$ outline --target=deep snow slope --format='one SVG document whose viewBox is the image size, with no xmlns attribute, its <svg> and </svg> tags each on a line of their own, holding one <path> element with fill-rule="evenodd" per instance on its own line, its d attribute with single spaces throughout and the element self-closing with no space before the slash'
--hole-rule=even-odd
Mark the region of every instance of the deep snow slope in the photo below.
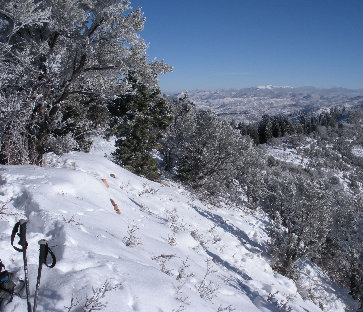
<svg viewBox="0 0 363 312">
<path fill-rule="evenodd" d="M 2 208 L 0 216 L 0 257 L 7 268 L 23 278 L 22 254 L 10 247 L 10 235 L 15 222 L 22 218 L 28 219 L 28 260 L 31 294 L 34 294 L 38 264 L 38 239 L 46 238 L 57 257 L 57 265 L 54 269 L 43 268 L 38 307 L 38 311 L 97 311 L 123 312 L 132 311 L 148 312 L 205 311 L 321 311 L 319 304 L 326 311 L 344 311 L 344 304 L 336 295 L 337 289 L 326 281 L 319 290 L 316 281 L 323 283 L 324 275 L 308 263 L 305 267 L 305 278 L 299 285 L 314 302 L 302 299 L 294 282 L 274 272 L 269 265 L 266 249 L 268 238 L 265 228 L 269 221 L 260 213 L 223 206 L 211 206 L 199 201 L 181 187 L 168 181 L 159 184 L 134 175 L 109 161 L 104 155 L 108 148 L 106 142 L 99 142 L 91 154 L 72 153 L 59 157 L 48 155 L 45 166 L 0 166 L 0 199 Z M 2 307 L 3 311 L 26 311 L 25 300 L 15 297 L 11 303 Z M 118 207 L 120 214 L 115 211 L 111 198 Z M 100 179 L 106 179 L 108 186 Z"/>
</svg>

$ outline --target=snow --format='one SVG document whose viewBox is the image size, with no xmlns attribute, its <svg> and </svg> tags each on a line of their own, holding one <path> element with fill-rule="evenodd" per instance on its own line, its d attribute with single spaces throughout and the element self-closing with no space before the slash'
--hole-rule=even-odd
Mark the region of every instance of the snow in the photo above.
<svg viewBox="0 0 363 312">
<path fill-rule="evenodd" d="M 97 139 L 91 153 L 72 152 L 61 157 L 49 153 L 45 159 L 43 167 L 31 166 L 0 166 L 0 199 L 4 210 L 0 217 L 0 237 L 1 259 L 8 269 L 23 278 L 22 254 L 14 250 L 9 243 L 13 225 L 21 218 L 27 219 L 28 261 L 31 294 L 34 295 L 38 263 L 38 240 L 45 238 L 58 259 L 54 269 L 43 267 L 37 311 L 92 311 L 84 307 L 90 302 L 98 304 L 101 311 L 175 312 L 180 311 L 277 311 L 285 303 L 294 311 L 319 311 L 319 301 L 327 311 L 344 311 L 345 305 L 339 297 L 340 289 L 321 290 L 318 301 L 313 302 L 313 298 L 303 299 L 293 281 L 274 272 L 270 266 L 267 249 L 268 237 L 265 229 L 269 221 L 261 212 L 228 207 L 224 204 L 217 206 L 203 203 L 180 185 L 167 180 L 156 183 L 135 175 L 113 163 L 104 156 L 110 155 L 114 143 Z M 2 307 L 4 312 L 17 311 L 26 311 L 26 300 L 14 296 L 14 301 Z M 323 274 L 310 264 L 302 266 L 316 277 Z M 120 215 L 114 209 L 111 199 L 118 205 Z M 301 290 L 308 282 L 302 282 Z M 106 179 L 108 188 L 101 179 Z"/>
<path fill-rule="evenodd" d="M 363 157 L 363 148 L 359 146 L 356 146 L 352 148 L 352 152 L 355 156 L 359 157 Z"/>
<path fill-rule="evenodd" d="M 266 85 L 262 85 L 255 87 L 258 89 L 266 89 L 270 90 L 275 89 L 284 88 L 289 89 L 293 89 L 293 87 L 289 86 L 282 86 Z"/>
<path fill-rule="evenodd" d="M 267 155 L 271 156 L 276 159 L 284 162 L 289 163 L 296 165 L 301 166 L 304 168 L 308 166 L 309 164 L 309 159 L 298 154 L 298 153 L 295 148 L 286 144 L 283 144 L 279 146 L 269 145 L 265 146 L 265 151 Z M 309 147 L 308 146 L 308 145 L 303 147 L 304 149 Z"/>
</svg>

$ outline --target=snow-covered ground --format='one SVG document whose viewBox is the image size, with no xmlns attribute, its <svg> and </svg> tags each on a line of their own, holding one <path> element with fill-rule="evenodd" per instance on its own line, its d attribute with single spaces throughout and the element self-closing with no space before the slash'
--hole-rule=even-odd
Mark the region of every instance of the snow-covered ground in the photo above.
<svg viewBox="0 0 363 312">
<path fill-rule="evenodd" d="M 60 157 L 48 155 L 44 167 L 28 166 L 0 166 L 0 199 L 2 208 L 0 216 L 0 257 L 7 269 L 23 277 L 22 254 L 14 250 L 9 243 L 13 225 L 21 218 L 27 218 L 28 258 L 31 294 L 34 295 L 38 264 L 38 240 L 46 237 L 58 260 L 54 269 L 43 268 L 37 311 L 92 311 L 92 305 L 102 311 L 116 312 L 138 311 L 143 312 L 202 311 L 302 311 L 344 311 L 344 302 L 349 302 L 343 291 L 329 282 L 321 271 L 308 262 L 302 263 L 301 278 L 297 284 L 271 270 L 267 250 L 268 237 L 265 230 L 268 220 L 262 213 L 233 208 L 222 204 L 218 207 L 201 202 L 181 186 L 171 182 L 156 183 L 137 176 L 109 161 L 104 155 L 109 154 L 113 144 L 99 140 L 90 154 L 74 152 Z M 26 311 L 26 301 L 16 296 L 12 302 L 2 307 L 3 312 Z"/>
<path fill-rule="evenodd" d="M 359 157 L 363 157 L 363 150 L 360 146 L 356 146 L 352 149 L 352 152 L 355 156 Z"/>
<path fill-rule="evenodd" d="M 282 146 L 278 146 L 268 145 L 265 149 L 266 154 L 273 157 L 273 158 L 289 163 L 302 166 L 302 167 L 306 167 L 309 163 L 307 158 L 304 158 L 300 155 L 297 152 L 294 148 L 290 147 L 287 146 L 283 144 Z"/>
</svg>

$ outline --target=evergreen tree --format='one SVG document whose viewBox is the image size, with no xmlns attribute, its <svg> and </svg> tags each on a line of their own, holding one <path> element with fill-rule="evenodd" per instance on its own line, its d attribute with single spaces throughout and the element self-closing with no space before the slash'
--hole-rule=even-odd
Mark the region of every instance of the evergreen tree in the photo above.
<svg viewBox="0 0 363 312">
<path fill-rule="evenodd" d="M 267 115 L 263 115 L 258 127 L 259 138 L 259 142 L 262 144 L 267 142 L 267 141 L 273 137 L 273 120 L 270 115 L 265 114 Z"/>
<path fill-rule="evenodd" d="M 113 154 L 115 162 L 121 165 L 135 173 L 146 177 L 153 180 L 157 180 L 160 176 L 158 168 L 158 164 L 152 153 L 160 147 L 159 142 L 162 135 L 162 131 L 167 128 L 171 120 L 170 111 L 166 99 L 160 95 L 160 89 L 150 89 L 146 86 L 138 83 L 134 79 L 133 83 L 134 92 L 121 96 L 108 104 L 109 111 L 111 116 L 111 134 L 116 135 L 116 150 Z"/>
<path fill-rule="evenodd" d="M 281 116 L 274 116 L 272 119 L 272 136 L 275 138 L 281 137 L 282 135 L 282 129 Z"/>
</svg>

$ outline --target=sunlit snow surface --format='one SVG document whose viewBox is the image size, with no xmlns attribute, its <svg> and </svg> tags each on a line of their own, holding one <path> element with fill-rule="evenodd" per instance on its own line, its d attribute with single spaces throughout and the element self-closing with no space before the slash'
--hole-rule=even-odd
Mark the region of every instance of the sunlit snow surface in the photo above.
<svg viewBox="0 0 363 312">
<path fill-rule="evenodd" d="M 363 149 L 361 147 L 357 146 L 352 149 L 352 153 L 358 157 L 363 157 Z"/>
<path fill-rule="evenodd" d="M 293 311 L 321 311 L 318 306 L 322 305 L 325 311 L 344 311 L 344 305 L 342 301 L 343 291 L 326 282 L 324 275 L 309 263 L 303 264 L 303 275 L 299 287 L 303 289 L 305 298 L 311 297 L 314 302 L 302 299 L 294 282 L 274 272 L 270 267 L 267 252 L 268 237 L 265 231 L 267 220 L 261 213 L 229 208 L 224 205 L 213 206 L 202 203 L 180 186 L 171 182 L 155 183 L 135 175 L 116 165 L 103 156 L 111 154 L 112 144 L 98 139 L 91 153 L 71 153 L 63 156 L 47 155 L 44 167 L 28 166 L 0 166 L 0 198 L 5 214 L 0 214 L 0 257 L 7 268 L 23 278 L 22 254 L 14 250 L 9 243 L 13 225 L 21 218 L 28 218 L 28 260 L 31 294 L 34 295 L 38 264 L 38 239 L 46 238 L 57 257 L 57 265 L 54 269 L 43 268 L 37 311 L 89 311 L 82 308 L 106 282 L 109 290 L 96 301 L 102 311 L 126 312 L 131 311 L 150 312 L 195 311 L 279 311 L 279 306 L 291 307 Z M 2 307 L 3 311 L 26 311 L 26 300 L 15 297 L 11 303 Z M 134 231 L 132 240 L 136 245 L 127 246 L 130 230 Z M 117 214 L 110 200 L 114 200 L 121 212 Z M 101 179 L 107 179 L 108 188 Z"/>
</svg>

